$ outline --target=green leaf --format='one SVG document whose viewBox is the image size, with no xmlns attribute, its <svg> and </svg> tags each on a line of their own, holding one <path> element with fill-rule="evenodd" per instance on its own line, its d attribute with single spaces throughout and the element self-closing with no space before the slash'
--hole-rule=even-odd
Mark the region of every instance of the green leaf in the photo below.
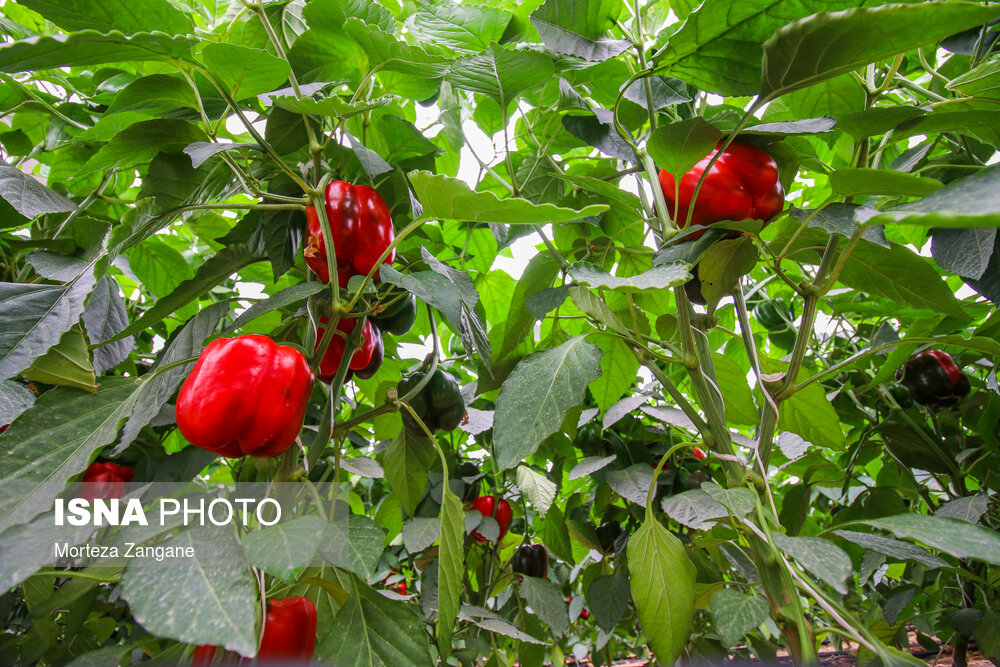
<svg viewBox="0 0 1000 667">
<path fill-rule="evenodd" d="M 27 379 L 54 385 L 79 388 L 94 394 L 99 390 L 96 384 L 95 371 L 91 361 L 87 345 L 87 340 L 81 327 L 76 325 L 63 335 L 59 343 L 48 350 L 45 354 L 34 361 L 31 367 L 21 373 Z"/>
<path fill-rule="evenodd" d="M 268 569 L 276 574 L 285 574 L 298 568 L 304 568 L 311 564 L 324 533 L 326 522 L 318 516 L 303 516 L 285 522 L 255 530 L 247 534 L 240 540 L 248 561 L 255 566 Z M 293 577 L 281 576 L 287 580 Z"/>
<path fill-rule="evenodd" d="M 621 470 L 613 470 L 605 476 L 606 483 L 617 493 L 624 498 L 640 506 L 645 505 L 651 484 L 653 480 L 653 468 L 645 463 L 638 463 Z"/>
<path fill-rule="evenodd" d="M 752 240 L 746 237 L 723 240 L 716 243 L 706 252 L 698 266 L 699 278 L 701 282 L 701 292 L 707 302 L 710 312 L 714 310 L 720 300 L 731 292 L 740 278 L 750 272 L 757 265 L 758 251 Z"/>
<path fill-rule="evenodd" d="M 559 264 L 550 253 L 539 253 L 532 257 L 528 262 L 521 277 L 517 282 L 510 300 L 510 305 L 503 322 L 503 337 L 499 352 L 496 356 L 496 361 L 499 362 L 515 351 L 531 334 L 533 325 L 538 318 L 526 306 L 529 298 L 550 287 L 559 273 Z"/>
<path fill-rule="evenodd" d="M 705 491 L 709 496 L 725 508 L 733 515 L 737 517 L 742 517 L 753 511 L 757 503 L 757 499 L 752 491 L 743 487 L 728 489 L 723 488 L 712 482 L 707 482 L 702 485 L 701 490 Z"/>
<path fill-rule="evenodd" d="M 57 560 L 53 553 L 55 545 L 65 544 L 74 546 L 85 542 L 94 530 L 93 525 L 75 526 L 66 522 L 63 526 L 56 525 L 54 513 L 48 512 L 40 515 L 30 522 L 15 526 L 0 534 L 0 586 L 8 589 L 22 582 L 42 567 Z"/>
<path fill-rule="evenodd" d="M 423 619 L 406 603 L 388 599 L 360 581 L 355 580 L 351 596 L 333 619 L 332 623 L 319 634 L 316 644 L 316 660 L 336 665 L 398 665 L 402 667 L 423 667 L 432 663 L 429 638 L 424 630 Z"/>
<path fill-rule="evenodd" d="M 345 119 L 385 105 L 392 101 L 391 97 L 381 97 L 371 100 L 361 100 L 353 102 L 345 101 L 335 94 L 321 99 L 307 98 L 298 98 L 290 96 L 277 96 L 271 99 L 274 106 L 293 113 L 329 116 L 333 118 Z"/>
<path fill-rule="evenodd" d="M 198 109 L 198 99 L 193 88 L 182 78 L 165 74 L 154 74 L 136 80 L 118 92 L 105 113 L 107 115 L 123 112 L 149 109 L 160 110 L 182 107 Z"/>
<path fill-rule="evenodd" d="M 558 587 L 552 582 L 548 580 L 524 575 L 518 589 L 535 615 L 548 625 L 556 636 L 563 636 L 568 632 L 569 628 L 568 606 L 563 595 Z M 625 595 L 627 600 L 627 588 Z"/>
<path fill-rule="evenodd" d="M 715 147 L 723 133 L 699 117 L 688 120 L 680 121 L 657 128 L 651 135 L 647 145 L 647 149 L 657 166 L 671 174 L 685 174 L 699 161 L 708 155 Z"/>
<path fill-rule="evenodd" d="M 22 72 L 66 66 L 83 66 L 125 61 L 149 61 L 178 59 L 186 57 L 196 42 L 193 38 L 170 36 L 160 32 L 142 33 L 126 36 L 116 31 L 101 33 L 89 29 L 65 35 L 36 37 L 7 43 L 0 46 L 0 72 Z"/>
<path fill-rule="evenodd" d="M 58 343 L 64 333 L 78 321 L 84 310 L 85 299 L 95 285 L 93 270 L 89 269 L 63 285 L 49 285 L 14 283 L 0 283 L 0 302 L 4 315 L 4 327 L 0 335 L 0 379 L 10 378 L 22 371 Z"/>
<path fill-rule="evenodd" d="M 5 454 L 0 460 L 0 478 L 5 481 L 0 487 L 0 529 L 26 521 L 52 507 L 52 502 L 72 476 L 81 473 L 92 460 L 96 451 L 114 441 L 122 422 L 131 414 L 135 401 L 135 395 L 142 382 L 132 378 L 103 377 L 96 395 L 74 389 L 58 387 L 45 393 L 4 432 Z"/>
<path fill-rule="evenodd" d="M 912 560 L 922 564 L 929 569 L 948 567 L 947 562 L 919 546 L 878 535 L 845 530 L 834 530 L 833 534 L 873 551 L 898 560 Z"/>
<path fill-rule="evenodd" d="M 202 130 L 190 123 L 180 120 L 158 119 L 137 123 L 117 134 L 78 170 L 76 177 L 81 178 L 111 169 L 125 169 L 151 161 L 161 151 L 180 150 L 189 144 L 198 141 L 203 141 L 207 138 Z"/>
<path fill-rule="evenodd" d="M 536 51 L 515 49 L 494 43 L 483 53 L 458 60 L 453 64 L 446 78 L 453 87 L 484 95 L 496 101 L 505 115 L 510 105 L 519 95 L 527 90 L 544 86 L 554 75 L 554 67 L 550 59 L 545 55 Z"/>
<path fill-rule="evenodd" d="M 963 178 L 955 180 L 918 201 L 900 205 L 881 212 L 865 220 L 871 224 L 897 223 L 930 227 L 946 227 L 950 228 L 983 227 L 989 228 L 1000 226 L 1000 167 L 992 167 Z"/>
<path fill-rule="evenodd" d="M 190 19 L 166 0 L 131 0 L 127 3 L 113 4 L 99 0 L 19 0 L 18 4 L 28 7 L 67 31 L 92 29 L 104 32 L 117 30 L 127 34 L 147 31 L 151 25 L 171 35 L 186 35 L 194 31 Z"/>
<path fill-rule="evenodd" d="M 287 81 L 291 70 L 287 60 L 272 55 L 263 50 L 229 43 L 209 43 L 203 48 L 201 55 L 206 65 L 219 82 L 235 100 L 239 101 L 277 88 Z"/>
<path fill-rule="evenodd" d="M 986 23 L 1000 15 L 1000 7 L 979 5 L 971 2 L 923 2 L 909 5 L 895 4 L 815 14 L 793 22 L 778 29 L 764 45 L 762 97 L 772 99 L 796 89 L 808 86 L 871 63 L 929 44 L 966 29 Z"/>
<path fill-rule="evenodd" d="M 341 28 L 367 53 L 371 67 L 379 66 L 383 69 L 400 72 L 410 77 L 431 80 L 441 79 L 447 72 L 452 59 L 429 53 L 421 47 L 409 44 L 377 27 L 350 17 Z"/>
<path fill-rule="evenodd" d="M 297 283 L 284 289 L 265 300 L 255 303 L 235 319 L 232 325 L 226 328 L 222 335 L 228 335 L 236 331 L 244 325 L 270 312 L 301 302 L 310 296 L 328 289 L 323 283 L 317 282 Z"/>
<path fill-rule="evenodd" d="M 630 586 L 639 621 L 658 661 L 670 666 L 682 653 L 692 629 L 695 606 L 695 568 L 685 552 L 683 544 L 650 515 L 629 539 L 627 552 L 630 574 Z"/>
<path fill-rule="evenodd" d="M 412 554 L 416 554 L 430 547 L 439 538 L 441 530 L 441 523 L 439 518 L 421 517 L 416 517 L 403 525 L 401 532 L 404 545 L 407 551 Z"/>
<path fill-rule="evenodd" d="M 376 572 L 379 560 L 384 550 L 385 532 L 371 518 L 352 514 L 343 519 L 337 519 L 325 525 L 325 531 L 319 544 L 319 551 L 323 558 L 340 568 L 352 571 L 368 579 Z"/>
<path fill-rule="evenodd" d="M 758 412 L 744 370 L 733 360 L 725 355 L 713 354 L 712 359 L 718 381 L 718 385 L 722 393 L 725 403 L 725 413 L 727 421 L 734 424 L 747 425 L 754 425 L 758 423 Z"/>
<path fill-rule="evenodd" d="M 779 428 L 797 434 L 810 443 L 836 451 L 842 450 L 845 442 L 838 415 L 819 384 L 813 383 L 789 397 L 782 405 L 779 420 Z"/>
<path fill-rule="evenodd" d="M 622 9 L 622 3 L 612 0 L 548 0 L 530 14 L 530 22 L 535 27 L 547 49 L 552 52 L 570 55 L 592 62 L 604 61 L 619 55 L 629 47 L 629 41 L 605 39 L 608 30 L 613 27 Z"/>
<path fill-rule="evenodd" d="M 588 288 L 578 285 L 573 285 L 568 292 L 572 302 L 579 310 L 593 318 L 606 327 L 623 334 L 628 333 L 628 329 L 624 325 L 607 305 L 604 300 L 595 294 Z"/>
<path fill-rule="evenodd" d="M 400 500 L 407 514 L 412 514 L 425 491 L 431 463 L 437 460 L 433 444 L 425 438 L 415 436 L 403 430 L 392 442 L 384 452 L 382 461 L 386 479 L 393 492 Z"/>
<path fill-rule="evenodd" d="M 977 97 L 996 98 L 1000 90 L 1000 61 L 994 60 L 984 62 L 971 70 L 953 79 L 946 84 L 947 88 L 971 97 Z"/>
<path fill-rule="evenodd" d="M 586 597 L 595 621 L 600 628 L 606 633 L 612 633 L 627 611 L 629 599 L 629 578 L 622 569 L 617 569 L 611 574 L 598 576 L 590 583 Z"/>
<path fill-rule="evenodd" d="M 840 198 L 855 196 L 888 195 L 922 197 L 942 187 L 940 181 L 890 169 L 840 169 L 830 174 L 830 183 L 833 197 Z"/>
<path fill-rule="evenodd" d="M 460 607 L 464 580 L 464 511 L 460 499 L 446 486 L 443 490 L 441 516 L 441 536 L 439 544 L 438 569 L 438 610 L 437 631 L 438 645 L 445 660 L 448 656 L 451 638 Z"/>
<path fill-rule="evenodd" d="M 21 384 L 13 381 L 0 382 L 0 424 L 9 424 L 32 405 L 35 399 L 34 395 L 28 388 Z"/>
<path fill-rule="evenodd" d="M 729 514 L 724 506 L 703 490 L 695 489 L 663 498 L 661 505 L 665 513 L 673 519 L 696 530 L 700 530 L 709 527 L 714 519 L 728 517 Z"/>
<path fill-rule="evenodd" d="M 844 285 L 900 303 L 914 307 L 947 314 L 964 321 L 969 319 L 969 314 L 928 259 L 917 254 L 904 247 L 892 244 L 891 248 L 883 248 L 869 243 L 859 243 L 845 264 L 838 281 Z"/>
<path fill-rule="evenodd" d="M 544 475 L 524 465 L 519 465 L 516 470 L 516 483 L 519 490 L 534 507 L 540 517 L 544 517 L 555 500 L 557 490 L 557 485 Z"/>
<path fill-rule="evenodd" d="M 235 272 L 261 259 L 243 245 L 233 245 L 222 249 L 198 268 L 194 277 L 183 282 L 167 296 L 159 300 L 128 327 L 116 336 L 104 342 L 112 342 L 141 331 L 186 305 L 226 279 Z"/>
<path fill-rule="evenodd" d="M 717 592 L 712 596 L 710 605 L 714 626 L 721 636 L 723 644 L 728 647 L 735 647 L 748 632 L 766 622 L 769 617 L 769 607 L 766 599 L 757 595 L 747 595 L 731 589 L 724 589 Z"/>
<path fill-rule="evenodd" d="M 557 347 L 532 354 L 521 361 L 504 383 L 498 396 L 494 424 L 496 459 L 501 470 L 511 468 L 536 451 L 541 442 L 549 435 L 557 431 L 566 412 L 581 403 L 585 387 L 598 375 L 601 351 L 582 337 L 575 337 Z"/>
<path fill-rule="evenodd" d="M 437 45 L 460 52 L 479 53 L 490 47 L 492 43 L 500 41 L 512 17 L 510 13 L 503 10 L 481 5 L 435 5 L 429 4 L 420 6 L 407 22 L 408 31 L 413 35 L 418 43 L 430 45 Z"/>
<path fill-rule="evenodd" d="M 794 558 L 804 567 L 818 577 L 832 586 L 838 592 L 846 596 L 847 588 L 845 581 L 853 572 L 850 557 L 830 541 L 819 537 L 790 537 L 780 533 L 772 533 L 772 539 L 777 547 Z"/>
<path fill-rule="evenodd" d="M 579 211 L 547 204 L 536 205 L 526 199 L 516 198 L 499 199 L 493 192 L 475 192 L 461 180 L 424 171 L 416 171 L 409 174 L 410 181 L 416 195 L 424 209 L 422 217 L 433 220 L 467 222 L 480 222 L 506 224 L 540 224 L 574 222 L 598 215 L 610 207 L 606 205 L 590 205 Z"/>
<path fill-rule="evenodd" d="M 571 277 L 578 282 L 596 288 L 604 288 L 627 293 L 656 292 L 685 283 L 691 277 L 687 265 L 680 263 L 664 264 L 634 276 L 621 278 L 610 274 L 594 264 L 583 262 L 571 264 L 568 272 Z"/>
<path fill-rule="evenodd" d="M 605 411 L 627 392 L 636 381 L 639 368 L 639 363 L 631 349 L 621 338 L 601 336 L 594 342 L 603 352 L 601 359 L 601 375 L 589 384 L 589 388 L 599 409 Z"/>
<path fill-rule="evenodd" d="M 20 214 L 29 219 L 47 213 L 58 213 L 72 210 L 77 207 L 72 201 L 39 183 L 36 179 L 26 174 L 16 167 L 0 163 L 0 197 L 8 203 Z"/>
<path fill-rule="evenodd" d="M 128 316 L 126 307 L 117 282 L 106 273 L 97 283 L 93 291 L 88 296 L 82 319 L 90 343 L 96 344 L 116 335 L 128 325 Z M 98 347 L 93 350 L 93 365 L 96 375 L 102 375 L 126 359 L 134 347 L 134 339 L 126 338 L 110 345 Z"/>
<path fill-rule="evenodd" d="M 993 564 L 1000 564 L 1000 537 L 995 532 L 960 519 L 914 514 L 902 514 L 878 519 L 867 520 L 860 522 L 871 526 L 894 533 L 897 537 L 915 539 L 943 552 L 959 558 L 973 558 Z"/>
<path fill-rule="evenodd" d="M 253 577 L 231 527 L 206 526 L 191 527 L 163 542 L 161 546 L 192 547 L 194 557 L 173 559 L 168 567 L 156 563 L 154 556 L 142 557 L 127 568 L 121 582 L 121 595 L 128 603 L 136 621 L 152 634 L 191 644 L 214 644 L 249 657 L 257 652 L 256 616 L 257 596 Z"/>
<path fill-rule="evenodd" d="M 154 296 L 163 297 L 173 291 L 180 283 L 193 277 L 194 270 L 181 253 L 173 247 L 164 242 L 154 238 L 148 240 L 128 253 L 129 266 L 142 285 Z"/>
</svg>

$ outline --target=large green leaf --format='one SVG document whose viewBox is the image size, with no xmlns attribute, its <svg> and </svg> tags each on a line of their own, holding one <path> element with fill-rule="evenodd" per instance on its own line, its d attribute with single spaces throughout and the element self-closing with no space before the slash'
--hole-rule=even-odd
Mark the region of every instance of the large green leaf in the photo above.
<svg viewBox="0 0 1000 667">
<path fill-rule="evenodd" d="M 517 198 L 501 199 L 491 192 L 475 192 L 462 181 L 442 175 L 420 171 L 410 173 L 410 180 L 416 195 L 423 207 L 423 217 L 442 221 L 479 222 L 506 224 L 540 224 L 574 222 L 598 215 L 608 209 L 607 205 L 590 205 L 579 211 L 548 204 L 537 205 L 525 199 Z"/>
<path fill-rule="evenodd" d="M 287 61 L 272 55 L 263 50 L 229 43 L 210 43 L 205 46 L 201 53 L 202 58 L 209 69 L 231 96 L 236 100 L 242 100 L 277 88 L 286 82 L 290 73 L 290 67 Z"/>
<path fill-rule="evenodd" d="M 124 169 L 149 162 L 161 151 L 178 151 L 189 144 L 207 139 L 203 131 L 193 124 L 180 120 L 158 119 L 137 123 L 118 133 L 103 147 L 81 167 L 76 176 L 82 178 L 88 175 L 112 169 Z"/>
<path fill-rule="evenodd" d="M 444 657 L 448 655 L 455 622 L 459 612 L 464 580 L 464 510 L 460 499 L 446 486 L 442 493 L 441 527 L 438 562 L 438 612 L 437 631 L 438 645 Z"/>
<path fill-rule="evenodd" d="M 54 385 L 79 388 L 92 393 L 97 393 L 95 372 L 87 347 L 87 340 L 82 329 L 77 325 L 63 335 L 59 343 L 48 350 L 45 355 L 36 359 L 32 365 L 21 374 L 27 379 Z"/>
<path fill-rule="evenodd" d="M 960 519 L 914 514 L 902 514 L 888 517 L 863 521 L 863 523 L 894 533 L 898 537 L 915 539 L 943 552 L 959 558 L 972 558 L 985 561 L 995 565 L 1000 563 L 1000 537 L 995 532 Z"/>
<path fill-rule="evenodd" d="M 747 595 L 731 589 L 724 589 L 717 592 L 712 596 L 710 605 L 714 625 L 722 637 L 725 646 L 736 646 L 748 632 L 766 622 L 769 617 L 769 609 L 766 599 L 757 595 Z"/>
<path fill-rule="evenodd" d="M 954 181 L 917 201 L 893 207 L 871 217 L 866 221 L 872 224 L 898 223 L 931 227 L 950 227 L 954 228 L 981 227 L 991 228 L 1000 226 L 1000 167 L 993 167 Z"/>
<path fill-rule="evenodd" d="M 186 35 L 193 31 L 191 20 L 167 0 L 132 0 L 120 3 L 111 3 L 100 0 L 19 0 L 18 4 L 23 5 L 35 11 L 65 30 L 70 31 L 92 29 L 104 32 L 117 30 L 127 34 L 147 31 L 152 27 L 172 35 Z"/>
<path fill-rule="evenodd" d="M 494 419 L 494 441 L 497 463 L 501 469 L 511 468 L 536 451 L 543 439 L 557 430 L 567 410 L 580 404 L 586 386 L 599 374 L 601 350 L 581 337 L 575 337 L 557 347 L 536 353 L 522 360 L 504 383 L 497 400 L 497 408 Z"/>
<path fill-rule="evenodd" d="M 54 191 L 47 188 L 36 180 L 16 167 L 0 163 L 0 197 L 8 203 L 21 215 L 29 219 L 45 213 L 55 213 L 73 210 L 75 206 L 72 201 Z"/>
<path fill-rule="evenodd" d="M 480 54 L 456 61 L 445 78 L 456 88 L 484 95 L 496 101 L 505 114 L 511 103 L 524 91 L 542 86 L 550 80 L 554 73 L 554 68 L 550 59 L 545 55 L 536 51 L 516 49 L 493 44 L 486 51 Z"/>
<path fill-rule="evenodd" d="M 167 565 L 157 562 L 154 555 L 137 558 L 127 569 L 122 579 L 122 597 L 128 601 L 135 620 L 151 633 L 191 644 L 214 644 L 249 657 L 257 652 L 256 615 L 257 596 L 253 577 L 231 526 L 219 527 L 210 524 L 190 528 L 163 542 L 160 546 L 193 549 L 194 556 L 172 558 Z"/>
<path fill-rule="evenodd" d="M 571 55 L 590 61 L 603 61 L 618 55 L 629 47 L 629 41 L 607 39 L 606 34 L 620 15 L 623 5 L 616 0 L 547 0 L 531 14 L 530 20 L 547 48 L 553 52 Z"/>
<path fill-rule="evenodd" d="M 691 278 L 686 264 L 672 263 L 660 265 L 637 275 L 623 278 L 612 275 L 594 264 L 583 262 L 572 264 L 568 272 L 577 282 L 597 288 L 604 288 L 627 293 L 650 292 L 660 291 L 675 286 L 683 284 Z"/>
<path fill-rule="evenodd" d="M 629 540 L 627 549 L 631 592 L 641 627 L 659 662 L 670 666 L 682 653 L 692 629 L 695 606 L 695 568 L 688 557 L 680 540 L 669 532 L 653 516 L 649 515 Z"/>
<path fill-rule="evenodd" d="M 414 436 L 404 429 L 392 442 L 384 452 L 382 461 L 386 480 L 394 493 L 400 500 L 407 513 L 411 514 L 416 507 L 426 488 L 431 463 L 437 460 L 433 444 L 424 437 Z"/>
<path fill-rule="evenodd" d="M 354 580 L 351 595 L 329 625 L 318 634 L 315 660 L 331 664 L 346 664 L 370 667 L 382 666 L 423 667 L 433 663 L 430 652 L 429 638 L 424 629 L 423 621 L 410 606 L 403 602 L 389 600 L 359 580 Z"/>
<path fill-rule="evenodd" d="M 986 23 L 1000 15 L 1000 6 L 984 6 L 970 2 L 922 2 L 908 5 L 890 4 L 869 8 L 858 8 L 812 15 L 779 28 L 764 45 L 762 97 L 772 98 L 912 49 L 935 42 L 966 29 Z"/>
<path fill-rule="evenodd" d="M 186 56 L 196 41 L 191 38 L 170 36 L 161 32 L 143 33 L 128 36 L 116 31 L 102 33 L 91 30 L 84 30 L 64 36 L 46 36 L 6 43 L 0 46 L 0 72 L 21 72 L 65 66 L 84 66 L 123 61 L 169 60 Z"/>
</svg>

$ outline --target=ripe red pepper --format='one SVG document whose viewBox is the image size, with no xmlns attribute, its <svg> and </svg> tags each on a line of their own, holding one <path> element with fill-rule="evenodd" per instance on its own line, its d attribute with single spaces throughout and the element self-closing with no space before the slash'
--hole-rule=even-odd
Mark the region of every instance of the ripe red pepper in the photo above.
<svg viewBox="0 0 1000 667">
<path fill-rule="evenodd" d="M 764 150 L 734 141 L 723 151 L 704 179 L 691 214 L 691 225 L 707 225 L 714 222 L 750 219 L 768 220 L 782 211 L 784 203 L 784 190 L 778 178 L 777 164 Z M 680 179 L 679 197 L 675 199 L 675 176 L 662 169 L 659 173 L 659 180 L 669 212 L 679 228 L 685 227 L 694 191 L 710 160 L 719 151 L 715 148 Z M 686 240 L 698 239 L 705 232 L 698 232 L 687 236 Z"/>
<path fill-rule="evenodd" d="M 693 457 L 699 460 L 704 460 L 707 456 L 705 452 L 699 448 L 693 448 L 691 452 Z"/>
<path fill-rule="evenodd" d="M 195 650 L 192 658 L 191 667 L 210 667 L 217 650 L 217 645 L 199 645 Z"/>
<path fill-rule="evenodd" d="M 901 383 L 910 391 L 914 400 L 922 405 L 934 407 L 948 407 L 953 406 L 970 392 L 970 384 L 968 378 L 948 353 L 938 350 L 927 350 L 909 358 L 898 374 Z"/>
<path fill-rule="evenodd" d="M 120 498 L 124 495 L 125 484 L 131 481 L 133 473 L 132 467 L 120 466 L 113 462 L 94 462 L 85 470 L 81 482 L 92 485 L 85 487 L 80 497 L 91 501 L 97 498 L 105 499 Z"/>
<path fill-rule="evenodd" d="M 387 586 L 389 590 L 393 591 L 400 595 L 407 595 L 407 587 L 405 579 L 391 585 L 388 584 L 390 578 L 400 574 L 398 570 L 392 569 L 390 574 L 382 580 L 382 584 Z"/>
<path fill-rule="evenodd" d="M 353 371 L 364 380 L 371 377 L 380 367 L 384 354 L 384 349 L 381 333 L 369 320 L 365 320 L 362 330 L 362 345 L 353 355 L 349 364 L 349 371 Z M 334 335 L 320 363 L 319 377 L 322 382 L 331 382 L 336 374 L 346 347 L 347 339 L 338 335 Z M 341 318 L 337 324 L 337 329 L 350 338 L 356 324 L 356 318 Z M 320 327 L 317 331 L 317 347 L 326 330 Z M 326 323 L 328 318 L 321 318 L 321 323 Z"/>
<path fill-rule="evenodd" d="M 257 656 L 257 664 L 309 664 L 315 650 L 317 623 L 317 612 L 314 603 L 307 598 L 295 596 L 268 602 L 263 634 Z"/>
<path fill-rule="evenodd" d="M 343 181 L 336 181 L 328 184 L 325 194 L 325 208 L 331 231 L 337 262 L 338 282 L 341 287 L 346 287 L 348 280 L 355 275 L 367 275 L 394 240 L 394 231 L 388 207 L 377 191 L 367 185 L 353 185 Z M 326 256 L 326 247 L 318 214 L 314 207 L 307 207 L 307 244 L 304 250 L 305 263 L 322 282 L 329 282 L 329 268 Z M 391 264 L 394 260 L 394 248 L 383 262 Z"/>
<path fill-rule="evenodd" d="M 9 428 L 10 424 L 6 424 L 1 426 L 0 427 L 0 433 L 2 433 L 6 431 Z"/>
<path fill-rule="evenodd" d="M 192 372 L 181 387 L 176 406 L 177 424 L 185 438 L 195 446 L 225 457 L 253 456 L 269 458 L 279 456 L 293 444 L 300 430 L 314 381 L 314 375 L 303 355 L 293 347 L 278 345 L 268 337 L 260 335 L 244 335 L 232 339 L 220 338 L 213 341 L 203 350 Z"/>
<path fill-rule="evenodd" d="M 495 519 L 499 526 L 499 534 L 496 541 L 499 542 L 507 534 L 513 514 L 510 504 L 504 498 L 497 498 L 490 496 L 482 496 L 471 502 L 470 509 L 477 510 L 484 516 L 489 516 Z M 472 535 L 477 541 L 482 542 L 490 541 L 477 532 L 473 530 Z"/>
</svg>

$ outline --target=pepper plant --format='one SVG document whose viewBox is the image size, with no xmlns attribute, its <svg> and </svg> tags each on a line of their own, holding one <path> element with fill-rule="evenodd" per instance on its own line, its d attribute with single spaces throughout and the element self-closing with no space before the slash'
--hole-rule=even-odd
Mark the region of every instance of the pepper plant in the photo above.
<svg viewBox="0 0 1000 667">
<path fill-rule="evenodd" d="M 201 664 L 282 653 L 335 665 L 538 665 L 637 657 L 663 664 L 784 655 L 813 666 L 827 650 L 853 651 L 861 664 L 918 665 L 946 650 L 963 666 L 970 646 L 1000 661 L 999 537 L 1000 399 L 995 364 L 1000 355 L 1000 166 L 1000 3 L 940 0 L 885 3 L 854 0 L 493 0 L 480 2 L 371 0 L 9 0 L 0 7 L 0 603 L 2 664 Z M 108 468 L 88 499 L 116 499 L 145 483 L 172 482 L 185 491 L 259 482 L 287 507 L 316 506 L 322 514 L 279 525 L 126 527 L 53 524 L 54 502 Z M 141 568 L 139 561 L 70 565 L 39 546 L 100 539 L 156 546 L 189 546 L 213 563 Z M 274 620 L 291 599 L 306 621 Z"/>
</svg>

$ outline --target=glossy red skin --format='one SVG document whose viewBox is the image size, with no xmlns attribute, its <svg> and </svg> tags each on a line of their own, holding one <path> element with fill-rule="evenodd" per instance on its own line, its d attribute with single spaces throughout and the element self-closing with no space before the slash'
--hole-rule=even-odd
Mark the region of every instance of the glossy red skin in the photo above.
<svg viewBox="0 0 1000 667">
<path fill-rule="evenodd" d="M 120 498 L 124 495 L 126 483 L 131 481 L 133 473 L 132 467 L 120 466 L 113 462 L 93 462 L 85 471 L 81 481 L 88 484 L 81 492 L 80 497 L 92 502 L 98 498 L 109 500 L 113 498 Z"/>
<path fill-rule="evenodd" d="M 403 580 L 395 584 L 389 585 L 388 584 L 389 579 L 394 575 L 400 574 L 397 570 L 393 569 L 390 574 L 382 580 L 382 584 L 387 586 L 388 589 L 393 591 L 400 595 L 407 595 L 407 590 L 406 581 Z"/>
<path fill-rule="evenodd" d="M 342 336 L 334 335 L 320 363 L 319 380 L 328 383 L 333 380 L 339 367 L 347 342 Z M 377 334 L 372 324 L 366 319 L 362 331 L 362 344 L 352 357 L 348 368 L 353 371 L 363 370 L 368 366 L 379 343 L 376 339 Z M 341 318 L 337 324 L 337 329 L 349 337 L 353 332 L 357 319 Z M 325 332 L 324 328 L 318 328 L 316 349 Z M 326 323 L 329 319 L 321 317 L 321 323 Z"/>
<path fill-rule="evenodd" d="M 181 388 L 176 406 L 176 420 L 182 434 L 193 445 L 219 455 L 232 458 L 246 455 L 268 458 L 279 456 L 293 444 L 299 432 L 314 382 L 314 375 L 303 355 L 295 348 L 278 345 L 268 337 L 260 335 L 244 335 L 232 339 L 220 338 L 210 343 L 202 352 L 193 370 Z"/>
<path fill-rule="evenodd" d="M 317 623 L 317 612 L 314 603 L 307 598 L 295 596 L 268 602 L 263 634 L 257 656 L 257 664 L 309 664 L 315 650 Z"/>
<path fill-rule="evenodd" d="M 328 185 L 325 194 L 325 207 L 329 223 L 338 265 L 338 283 L 345 288 L 348 281 L 353 275 L 367 275 L 394 240 L 394 231 L 388 208 L 381 196 L 371 187 L 364 185 L 353 185 L 343 181 L 335 181 Z M 305 263 L 322 282 L 329 282 L 329 268 L 326 258 L 326 248 L 319 217 L 314 207 L 307 207 L 307 245 L 304 251 Z M 391 264 L 394 260 L 394 248 L 383 262 Z"/>
<path fill-rule="evenodd" d="M 6 431 L 9 428 L 10 424 L 6 424 L 1 426 L 0 427 L 0 433 L 2 433 Z"/>
<path fill-rule="evenodd" d="M 491 496 L 482 496 L 471 502 L 470 509 L 477 510 L 484 516 L 489 516 L 495 519 L 499 526 L 499 533 L 497 542 L 501 541 L 508 531 L 513 515 L 512 509 L 509 503 L 503 498 L 498 499 Z M 478 542 L 487 542 L 488 540 L 477 532 L 473 530 L 472 535 Z"/>
<path fill-rule="evenodd" d="M 213 645 L 199 645 L 195 650 L 192 658 L 191 667 L 209 667 L 211 664 L 217 650 L 217 646 Z"/>
<path fill-rule="evenodd" d="M 925 355 L 933 356 L 938 362 L 941 369 L 953 384 L 957 384 L 961 381 L 962 372 L 949 354 L 940 350 L 931 349 L 924 352 Z"/>
<path fill-rule="evenodd" d="M 696 459 L 700 460 L 704 460 L 707 456 L 705 452 L 699 448 L 693 448 L 691 453 Z"/>
<path fill-rule="evenodd" d="M 784 190 L 778 178 L 777 164 L 765 151 L 750 145 L 733 142 L 725 149 L 705 177 L 691 214 L 691 225 L 707 225 L 714 222 L 750 219 L 768 220 L 780 213 L 784 205 Z M 695 188 L 710 160 L 719 151 L 713 150 L 680 179 L 679 198 L 675 199 L 675 180 L 673 175 L 662 169 L 659 173 L 660 185 L 670 213 L 679 228 L 686 228 L 688 213 Z M 695 240 L 705 232 L 696 232 L 687 236 L 685 240 Z"/>
</svg>

